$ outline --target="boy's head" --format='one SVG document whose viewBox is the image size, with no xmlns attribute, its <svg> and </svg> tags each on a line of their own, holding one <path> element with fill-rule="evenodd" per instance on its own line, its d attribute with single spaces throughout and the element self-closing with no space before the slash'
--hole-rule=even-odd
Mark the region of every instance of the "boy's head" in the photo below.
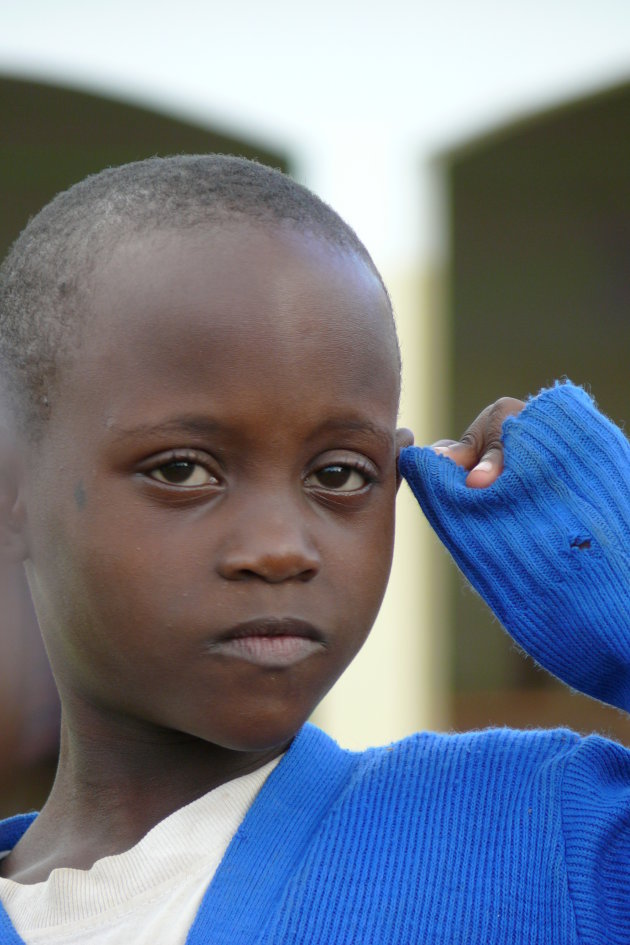
<svg viewBox="0 0 630 945">
<path fill-rule="evenodd" d="M 370 629 L 385 589 L 391 557 L 397 452 L 410 436 L 395 429 L 399 387 L 399 356 L 388 297 L 367 252 L 349 228 L 317 198 L 276 172 L 234 158 L 194 157 L 150 161 L 104 172 L 60 196 L 29 225 L 3 268 L 1 331 L 14 412 L 26 425 L 13 494 L 4 497 L 8 526 L 27 561 L 29 581 L 69 725 L 120 725 L 175 731 L 237 750 L 271 747 L 289 739 L 358 650 Z"/>
<path fill-rule="evenodd" d="M 82 181 L 56 197 L 31 220 L 13 246 L 0 269 L 0 361 L 4 362 L 4 378 L 10 401 L 30 435 L 37 437 L 53 406 L 55 378 L 90 324 L 90 298 L 93 278 L 100 265 L 122 241 L 162 231 L 171 233 L 221 227 L 229 222 L 246 221 L 263 226 L 286 227 L 321 239 L 337 249 L 357 255 L 380 277 L 368 253 L 352 229 L 326 203 L 282 173 L 255 162 L 232 156 L 211 154 L 156 158 L 107 169 Z"/>
</svg>

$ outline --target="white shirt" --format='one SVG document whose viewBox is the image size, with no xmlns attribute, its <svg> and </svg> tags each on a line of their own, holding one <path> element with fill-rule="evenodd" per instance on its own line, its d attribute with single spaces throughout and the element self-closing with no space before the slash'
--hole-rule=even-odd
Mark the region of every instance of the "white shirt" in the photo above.
<svg viewBox="0 0 630 945">
<path fill-rule="evenodd" d="M 130 850 L 98 860 L 89 870 L 62 868 L 53 870 L 45 882 L 26 886 L 0 877 L 0 898 L 18 933 L 28 945 L 183 945 L 205 891 L 213 877 L 231 840 L 267 777 L 281 759 L 277 758 L 260 769 L 224 784 L 161 821 Z"/>
</svg>

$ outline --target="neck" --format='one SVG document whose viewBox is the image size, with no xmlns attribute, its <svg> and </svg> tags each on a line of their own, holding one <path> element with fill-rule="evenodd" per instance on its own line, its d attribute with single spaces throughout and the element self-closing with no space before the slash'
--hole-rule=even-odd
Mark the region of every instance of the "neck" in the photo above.
<svg viewBox="0 0 630 945">
<path fill-rule="evenodd" d="M 13 851 L 0 865 L 0 874 L 25 883 L 42 882 L 53 868 L 64 867 L 89 869 L 98 858 L 123 852 L 136 844 L 152 827 L 175 811 L 222 784 L 262 767 L 287 748 L 286 744 L 262 751 L 234 751 L 179 733 L 128 724 L 105 730 L 96 719 L 80 726 L 71 726 L 65 714 L 62 723 L 59 765 L 51 793 L 38 818 Z"/>
</svg>

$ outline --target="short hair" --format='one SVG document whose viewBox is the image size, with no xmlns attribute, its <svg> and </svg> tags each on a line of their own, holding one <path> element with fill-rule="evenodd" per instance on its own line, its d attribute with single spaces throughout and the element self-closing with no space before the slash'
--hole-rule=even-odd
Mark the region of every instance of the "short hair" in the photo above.
<svg viewBox="0 0 630 945">
<path fill-rule="evenodd" d="M 334 210 L 306 188 L 279 171 L 251 160 L 229 155 L 211 154 L 158 157 L 106 169 L 61 192 L 31 220 L 11 248 L 0 270 L 0 362 L 11 412 L 26 431 L 37 434 L 49 412 L 49 399 L 61 357 L 71 353 L 85 321 L 89 303 L 89 279 L 102 253 L 111 251 L 119 238 L 152 230 L 175 230 L 245 218 L 264 224 L 287 224 L 359 256 L 385 286 L 364 244 Z"/>
</svg>

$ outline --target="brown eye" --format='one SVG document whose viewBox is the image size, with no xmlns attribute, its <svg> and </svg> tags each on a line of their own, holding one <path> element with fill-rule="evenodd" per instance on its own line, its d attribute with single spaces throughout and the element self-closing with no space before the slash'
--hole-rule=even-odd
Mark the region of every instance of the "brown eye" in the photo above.
<svg viewBox="0 0 630 945">
<path fill-rule="evenodd" d="M 355 492 L 364 488 L 368 480 L 360 471 L 350 466 L 339 464 L 331 464 L 318 470 L 310 475 L 307 480 L 307 484 L 313 486 L 319 486 L 329 491 L 346 492 Z"/>
<path fill-rule="evenodd" d="M 216 478 L 203 465 L 191 461 L 175 460 L 149 471 L 149 475 L 158 481 L 166 484 L 190 487 L 198 487 L 218 482 Z"/>
</svg>

